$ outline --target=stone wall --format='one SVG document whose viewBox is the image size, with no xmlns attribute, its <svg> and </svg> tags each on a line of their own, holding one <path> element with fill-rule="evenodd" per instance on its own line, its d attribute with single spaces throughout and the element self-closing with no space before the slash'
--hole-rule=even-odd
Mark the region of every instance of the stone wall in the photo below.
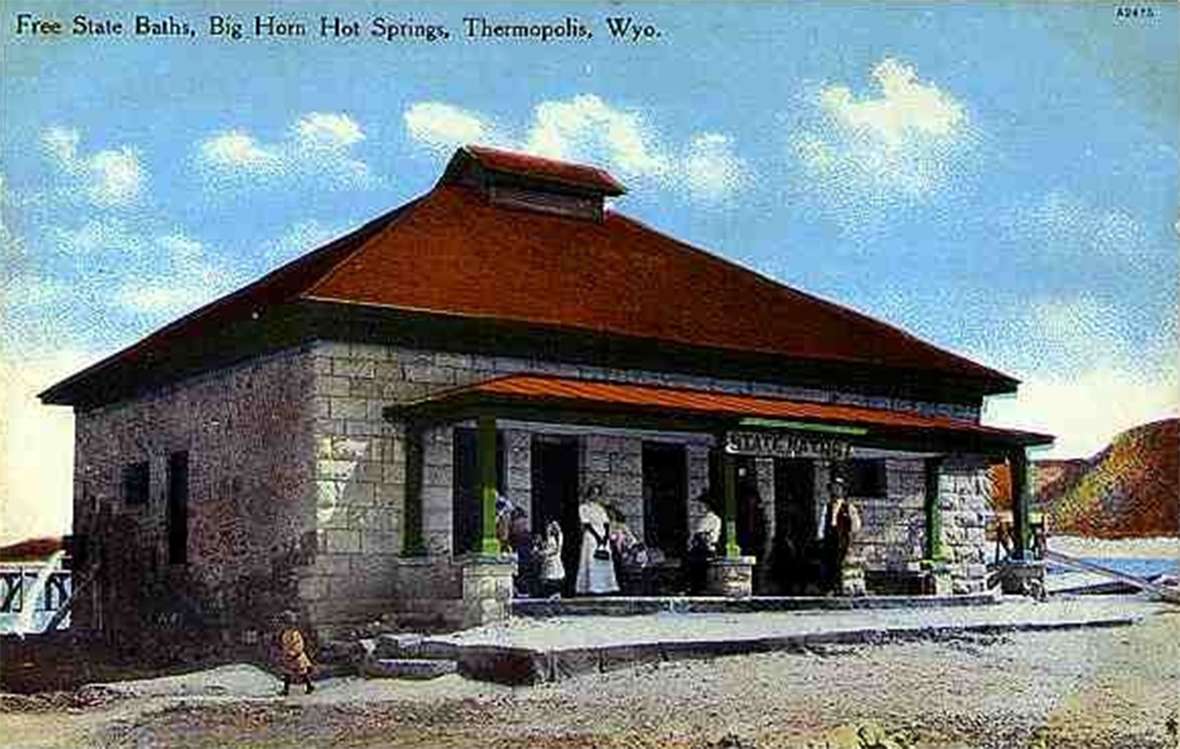
<svg viewBox="0 0 1180 749">
<path fill-rule="evenodd" d="M 644 538 L 644 516 L 642 454 L 642 439 L 635 437 L 629 437 L 612 434 L 587 434 L 579 441 L 580 461 L 579 486 L 585 488 L 597 483 L 603 487 L 603 503 L 617 508 L 624 516 L 625 521 L 638 540 Z"/>
<path fill-rule="evenodd" d="M 313 427 L 320 457 L 317 463 L 316 490 L 321 545 L 313 573 L 330 579 L 306 587 L 319 596 L 317 606 L 323 617 L 348 616 L 418 600 L 425 587 L 455 598 L 461 595 L 459 570 L 452 550 L 453 433 L 449 425 L 425 434 L 421 491 L 424 540 L 430 561 L 398 566 L 403 534 L 402 503 L 405 492 L 405 437 L 400 426 L 384 422 L 382 412 L 386 406 L 409 402 L 449 388 L 509 374 L 538 373 L 601 380 L 688 387 L 885 408 L 977 420 L 979 407 L 871 397 L 811 388 L 655 372 L 569 365 L 532 359 L 451 354 L 369 344 L 318 341 L 311 350 L 314 370 Z M 610 434 L 586 434 L 580 441 L 580 485 L 602 483 L 607 500 L 622 509 L 634 533 L 643 537 L 642 438 Z M 531 476 L 529 430 L 505 430 L 506 495 L 517 505 L 530 512 Z M 689 500 L 709 489 L 708 445 L 698 443 L 686 445 Z M 397 566 L 393 588 L 376 577 Z M 772 483 L 759 473 L 762 490 L 772 497 Z M 690 501 L 690 513 L 704 508 Z M 454 611 L 452 603 L 439 606 Z M 347 574 L 349 580 L 332 581 Z M 404 602 L 396 604 L 387 595 Z"/>
<path fill-rule="evenodd" d="M 986 588 L 986 565 L 989 546 L 985 533 L 995 518 L 989 502 L 991 486 L 987 473 L 987 465 L 983 461 L 967 456 L 960 456 L 943 461 L 939 481 L 939 499 L 942 515 L 942 545 L 943 555 L 949 563 L 953 593 L 983 592 Z"/>
<path fill-rule="evenodd" d="M 187 380 L 138 399 L 76 413 L 76 438 L 74 532 L 89 538 L 88 550 L 105 563 L 97 586 L 79 601 L 74 623 L 85 628 L 103 623 L 108 631 L 156 626 L 183 616 L 186 624 L 230 622 L 267 626 L 266 617 L 275 607 L 297 606 L 296 577 L 314 553 L 316 524 L 313 481 L 313 437 L 311 413 L 312 357 L 306 349 L 295 349 Z M 169 565 L 166 517 L 169 455 L 182 451 L 188 452 L 188 536 L 186 565 Z M 149 499 L 144 505 L 128 505 L 123 493 L 123 467 L 141 461 L 149 463 Z"/>
<path fill-rule="evenodd" d="M 860 510 L 863 526 L 859 545 L 866 569 L 874 571 L 903 573 L 920 571 L 919 563 L 924 555 L 925 531 L 925 469 L 923 460 L 889 458 L 885 460 L 886 491 L 883 497 L 851 497 Z"/>
<path fill-rule="evenodd" d="M 707 507 L 701 502 L 696 501 L 711 491 L 709 457 L 711 446 L 707 444 L 691 444 L 686 446 L 687 476 L 687 494 L 689 502 L 689 515 L 687 529 L 689 534 L 707 511 Z"/>
<path fill-rule="evenodd" d="M 863 526 L 859 547 L 866 569 L 872 572 L 911 574 L 921 572 L 920 562 L 925 556 L 925 461 L 921 459 L 888 458 L 886 462 L 886 496 L 878 498 L 852 498 L 861 511 Z M 951 574 L 953 592 L 958 594 L 980 592 L 986 589 L 986 564 L 988 548 L 984 530 L 991 522 L 987 465 L 980 457 L 953 456 L 942 462 L 938 483 L 942 525 L 941 547 Z M 822 488 L 823 500 L 826 505 L 826 488 Z"/>
<path fill-rule="evenodd" d="M 164 467 L 172 450 L 190 451 L 190 559 L 185 574 L 202 606 L 214 611 L 230 611 L 264 576 L 291 567 L 298 586 L 292 592 L 315 623 L 329 624 L 379 616 L 399 607 L 452 618 L 462 611 L 462 576 L 452 544 L 453 427 L 448 425 L 423 434 L 420 488 L 425 559 L 404 560 L 404 505 L 407 489 L 407 438 L 403 426 L 385 421 L 383 409 L 464 384 L 515 373 L 540 373 L 600 380 L 667 385 L 888 408 L 977 420 L 978 407 L 890 399 L 783 385 L 563 364 L 520 358 L 459 355 L 372 344 L 321 341 L 188 380 L 145 397 L 79 414 L 76 513 L 81 533 L 100 505 L 115 509 L 122 530 L 134 530 L 137 568 L 160 569 L 166 548 L 163 522 Z M 580 481 L 603 483 L 607 499 L 621 508 L 637 537 L 643 536 L 642 437 L 607 433 L 581 436 Z M 527 513 L 531 510 L 531 431 L 505 429 L 506 495 Z M 145 507 L 125 508 L 118 503 L 122 466 L 139 459 L 151 460 L 151 502 Z M 709 489 L 708 445 L 698 440 L 685 445 L 689 500 Z M 904 533 L 889 508 L 872 508 L 874 523 L 888 534 Z M 962 516 L 947 532 L 967 539 L 959 553 L 965 560 L 974 532 Z M 767 498 L 774 493 L 760 465 L 759 485 Z M 909 489 L 898 489 L 901 503 L 910 502 Z M 961 568 L 965 581 L 975 569 Z"/>
</svg>

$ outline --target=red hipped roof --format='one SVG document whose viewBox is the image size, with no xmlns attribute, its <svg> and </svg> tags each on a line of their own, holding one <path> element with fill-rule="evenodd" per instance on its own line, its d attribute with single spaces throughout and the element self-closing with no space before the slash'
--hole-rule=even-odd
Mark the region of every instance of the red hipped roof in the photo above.
<svg viewBox="0 0 1180 749">
<path fill-rule="evenodd" d="M 202 308 L 41 394 L 46 402 L 70 404 L 74 388 L 101 371 L 122 365 L 141 366 L 166 355 L 174 343 L 245 318 L 263 308 L 301 300 L 335 302 L 473 318 L 483 318 L 701 347 L 948 376 L 976 383 L 984 393 L 1014 390 L 1016 379 L 924 342 L 895 327 L 789 287 L 668 236 L 618 212 L 606 211 L 602 222 L 492 205 L 478 188 L 444 180 L 428 194 Z M 537 172 L 599 186 L 620 185 L 599 169 L 472 146 L 465 150 L 497 170 Z"/>
</svg>

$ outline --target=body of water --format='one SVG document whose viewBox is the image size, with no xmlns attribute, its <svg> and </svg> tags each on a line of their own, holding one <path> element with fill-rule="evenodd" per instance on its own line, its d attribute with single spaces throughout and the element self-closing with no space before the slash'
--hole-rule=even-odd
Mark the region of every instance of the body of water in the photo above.
<svg viewBox="0 0 1180 749">
<path fill-rule="evenodd" d="M 1120 572 L 1141 577 L 1151 577 L 1162 574 L 1180 575 L 1180 559 L 1172 557 L 1149 558 L 1135 557 L 1081 557 L 1084 561 L 1099 565 Z M 1048 569 L 1049 574 L 1071 572 L 1071 569 L 1054 565 L 1050 563 Z"/>
</svg>

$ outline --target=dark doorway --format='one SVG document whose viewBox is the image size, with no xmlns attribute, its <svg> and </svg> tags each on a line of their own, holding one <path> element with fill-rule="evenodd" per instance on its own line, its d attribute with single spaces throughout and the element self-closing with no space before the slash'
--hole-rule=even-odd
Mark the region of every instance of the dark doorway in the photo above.
<svg viewBox="0 0 1180 749">
<path fill-rule="evenodd" d="M 167 489 L 166 520 L 168 536 L 168 559 L 170 564 L 187 564 L 188 524 L 189 472 L 188 451 L 170 453 L 167 470 Z"/>
<path fill-rule="evenodd" d="M 737 542 L 743 555 L 761 557 L 760 549 L 764 547 L 767 519 L 761 512 L 754 456 L 738 455 L 734 457 L 736 514 L 734 518 L 737 534 Z M 726 514 L 721 456 L 714 450 L 710 455 L 709 465 L 710 475 L 710 490 L 707 503 L 712 511 L 724 519 Z M 724 549 L 729 544 L 729 529 L 726 523 L 722 528 L 721 544 Z"/>
<path fill-rule="evenodd" d="M 531 444 L 531 476 L 532 480 L 531 523 L 534 534 L 543 534 L 548 522 L 555 520 L 559 522 L 563 536 L 562 560 L 565 571 L 563 594 L 572 595 L 578 566 L 580 538 L 578 468 L 578 442 L 575 436 L 534 435 Z"/>
<path fill-rule="evenodd" d="M 756 557 L 759 565 L 765 561 L 767 554 L 767 533 L 768 519 L 765 513 L 765 498 L 760 497 L 755 459 L 749 456 L 738 456 L 736 460 L 737 538 L 738 544 L 743 554 Z"/>
<path fill-rule="evenodd" d="M 648 547 L 661 549 L 667 558 L 681 558 L 687 546 L 687 468 L 685 448 L 681 445 L 656 442 L 644 442 L 642 449 L 643 488 L 644 504 L 644 542 Z"/>
<path fill-rule="evenodd" d="M 478 551 L 482 534 L 482 500 L 479 489 L 477 430 L 463 427 L 453 429 L 453 493 L 452 514 L 453 532 L 452 547 L 455 555 Z M 502 433 L 496 432 L 496 482 L 498 492 L 504 494 L 505 465 Z"/>
<path fill-rule="evenodd" d="M 775 493 L 776 537 L 774 542 L 775 554 L 775 577 L 783 594 L 801 594 L 820 582 L 819 558 L 816 537 L 815 463 L 808 459 L 775 459 Z"/>
</svg>

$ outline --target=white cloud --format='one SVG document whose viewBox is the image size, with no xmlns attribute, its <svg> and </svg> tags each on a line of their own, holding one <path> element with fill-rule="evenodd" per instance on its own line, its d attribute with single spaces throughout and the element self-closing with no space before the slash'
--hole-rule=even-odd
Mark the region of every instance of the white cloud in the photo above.
<svg viewBox="0 0 1180 749">
<path fill-rule="evenodd" d="M 356 156 L 353 149 L 366 137 L 359 123 L 347 114 L 337 113 L 310 112 L 297 119 L 283 138 L 270 142 L 263 142 L 244 129 L 236 128 L 213 134 L 196 145 L 196 164 L 212 187 L 239 187 L 249 184 L 264 184 L 286 179 L 314 180 L 338 189 L 364 188 L 373 186 L 376 182 L 367 164 Z"/>
<path fill-rule="evenodd" d="M 109 253 L 127 256 L 139 253 L 143 248 L 143 238 L 129 228 L 126 222 L 117 218 L 92 218 L 77 228 L 71 229 L 53 227 L 48 232 L 54 246 L 62 253 L 74 256 L 91 256 L 102 253 Z"/>
<path fill-rule="evenodd" d="M 253 137 L 242 131 L 232 130 L 210 137 L 198 145 L 200 160 L 213 168 L 230 170 L 238 169 L 248 172 L 273 172 L 278 170 L 282 159 L 275 153 L 261 147 Z"/>
<path fill-rule="evenodd" d="M 1149 252 L 1149 238 L 1142 225 L 1126 211 L 1119 208 L 1103 209 L 1086 202 L 1066 190 L 1058 189 L 1049 192 L 1040 199 L 1023 200 L 1003 221 L 1012 239 L 1019 242 L 1032 242 L 1036 248 L 1058 255 L 1101 257 L 1117 259 L 1135 259 Z"/>
<path fill-rule="evenodd" d="M 899 60 L 886 57 L 870 72 L 876 88 L 874 94 L 859 97 L 843 83 L 823 86 L 806 97 L 805 123 L 790 134 L 789 145 L 810 188 L 848 223 L 856 223 L 884 207 L 900 201 L 921 201 L 956 179 L 976 138 L 963 104 L 933 83 L 919 81 L 915 68 Z"/>
<path fill-rule="evenodd" d="M 346 114 L 311 112 L 300 118 L 293 128 L 299 140 L 306 144 L 322 148 L 347 148 L 363 140 L 365 136 L 357 122 Z"/>
<path fill-rule="evenodd" d="M 80 134 L 77 130 L 55 126 L 48 129 L 42 134 L 42 145 L 49 155 L 63 167 L 70 165 L 77 161 L 77 151 L 80 140 Z"/>
<path fill-rule="evenodd" d="M 595 156 L 602 157 L 623 175 L 663 176 L 670 170 L 668 157 L 659 153 L 656 136 L 639 112 L 622 110 L 610 105 L 596 95 L 583 94 L 564 101 L 546 101 L 537 105 L 524 145 L 525 151 L 560 159 L 574 159 Z"/>
<path fill-rule="evenodd" d="M 522 135 L 513 138 L 484 114 L 437 101 L 416 103 L 407 108 L 403 116 L 410 139 L 441 155 L 448 155 L 456 147 L 470 143 L 490 144 L 558 159 L 600 164 L 626 181 L 649 181 L 699 200 L 714 201 L 730 197 L 748 181 L 748 165 L 738 155 L 732 137 L 719 133 L 695 133 L 681 146 L 667 143 L 639 110 L 620 108 L 593 94 L 579 94 L 568 99 L 543 101 L 535 106 L 530 122 L 515 131 Z"/>
<path fill-rule="evenodd" d="M 101 207 L 122 207 L 137 203 L 143 192 L 147 178 L 136 151 L 126 146 L 113 149 L 101 150 L 87 156 L 79 153 L 80 134 L 75 128 L 51 127 L 42 134 L 42 148 L 59 169 L 71 178 L 73 187 L 94 204 Z"/>
<path fill-rule="evenodd" d="M 0 173 L 0 260 L 4 260 L 0 264 L 4 277 L 13 272 L 24 257 L 24 245 L 22 240 L 13 230 L 9 221 L 9 212 L 13 203 L 4 174 Z"/>
<path fill-rule="evenodd" d="M 441 102 L 418 102 L 407 108 L 403 115 L 404 124 L 412 139 L 432 149 L 446 154 L 460 146 L 471 143 L 491 144 L 499 139 L 492 135 L 494 129 L 491 123 L 476 113 Z"/>
<path fill-rule="evenodd" d="M 203 244 L 181 233 L 175 233 L 154 237 L 152 256 L 159 258 L 157 271 L 150 273 L 138 274 L 126 280 L 116 289 L 114 296 L 116 303 L 130 311 L 155 317 L 175 316 L 186 313 L 221 296 L 232 289 L 241 279 L 218 263 L 209 260 Z"/>
<path fill-rule="evenodd" d="M 1180 413 L 1180 382 L 1174 326 L 1133 343 L 1117 325 L 1118 317 L 1110 306 L 1086 297 L 1044 300 L 1029 305 L 1028 313 L 989 345 L 976 360 L 1002 362 L 1018 367 L 1023 380 L 1015 397 L 989 398 L 984 415 L 984 423 L 1051 433 L 1057 437 L 1051 457 L 1087 457 L 1106 445 L 1114 435 L 1130 427 Z"/>
<path fill-rule="evenodd" d="M 1045 432 L 1057 437 L 1052 450 L 1038 457 L 1074 458 L 1091 456 L 1108 444 L 1113 437 L 1126 429 L 1152 421 L 1180 415 L 1180 383 L 1175 372 L 1144 372 L 1112 365 L 1098 365 L 1079 372 L 1060 376 L 1036 374 L 1023 381 L 1016 398 L 990 398 L 986 404 L 984 422 L 992 425 Z"/>
<path fill-rule="evenodd" d="M 687 148 L 682 165 L 686 187 L 690 192 L 705 199 L 722 199 L 738 191 L 747 180 L 748 170 L 746 163 L 735 152 L 732 138 L 718 133 L 704 133 L 694 137 Z"/>
<path fill-rule="evenodd" d="M 42 307 L 60 302 L 68 297 L 71 287 L 63 281 L 49 277 L 18 274 L 4 283 L 3 306 L 8 310 Z"/>
<path fill-rule="evenodd" d="M 909 138 L 930 136 L 945 137 L 954 135 L 964 124 L 966 116 L 961 104 L 934 85 L 919 83 L 915 68 L 893 58 L 885 58 L 873 68 L 871 75 L 880 90 L 879 97 L 858 99 L 846 85 L 831 85 L 820 91 L 820 104 L 835 120 L 847 127 L 868 132 L 888 146 L 897 149 Z"/>
<path fill-rule="evenodd" d="M 343 234 L 345 229 L 341 227 L 327 225 L 315 219 L 310 219 L 297 222 L 292 225 L 277 238 L 267 243 L 263 249 L 268 265 L 276 266 L 300 256 L 324 244 L 328 241 Z"/>
</svg>

